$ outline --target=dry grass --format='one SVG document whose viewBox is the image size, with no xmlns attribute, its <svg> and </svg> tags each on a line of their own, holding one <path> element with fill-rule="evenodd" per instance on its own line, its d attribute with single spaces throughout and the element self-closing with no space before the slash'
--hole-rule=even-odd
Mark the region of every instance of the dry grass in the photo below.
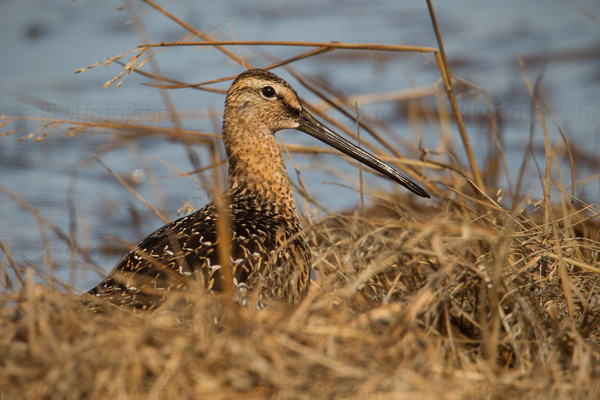
<svg viewBox="0 0 600 400">
<path fill-rule="evenodd" d="M 476 219 L 466 218 L 457 206 L 410 210 L 411 218 L 391 207 L 368 218 L 352 215 L 331 216 L 314 229 L 317 278 L 307 299 L 296 308 L 285 304 L 268 304 L 265 310 L 229 308 L 220 295 L 201 294 L 185 304 L 175 299 L 154 313 L 136 313 L 120 308 L 100 315 L 90 313 L 80 303 L 79 298 L 33 282 L 33 273 L 24 278 L 26 285 L 2 294 L 0 346 L 2 398 L 94 399 L 183 398 L 266 398 L 450 398 L 596 398 L 600 390 L 597 377 L 600 370 L 600 311 L 596 305 L 600 280 L 598 270 L 600 244 L 589 234 L 599 230 L 590 221 L 572 214 L 570 225 L 555 224 L 561 241 L 544 240 L 542 217 L 498 212 Z M 566 279 L 560 280 L 562 262 Z"/>
<path fill-rule="evenodd" d="M 95 399 L 234 398 L 483 399 L 543 398 L 550 399 L 594 399 L 600 397 L 600 221 L 600 205 L 581 202 L 552 173 L 564 158 L 576 152 L 565 142 L 564 153 L 551 145 L 537 86 L 526 81 L 531 93 L 536 127 L 547 138 L 539 168 L 543 197 L 536 202 L 522 194 L 518 183 L 498 193 L 494 185 L 506 168 L 493 112 L 484 118 L 492 135 L 486 169 L 480 169 L 472 159 L 467 169 L 455 162 L 457 151 L 449 144 L 443 154 L 425 149 L 421 162 L 401 160 L 398 152 L 376 133 L 386 128 L 360 124 L 361 132 L 372 133 L 398 166 L 414 176 L 427 175 L 435 201 L 413 204 L 413 198 L 378 195 L 375 205 L 360 212 L 305 218 L 314 258 L 316 277 L 308 297 L 298 306 L 268 302 L 265 309 L 231 307 L 223 295 L 200 293 L 182 299 L 174 298 L 152 314 L 113 308 L 103 314 L 91 314 L 80 302 L 80 298 L 51 284 L 35 284 L 33 269 L 14 264 L 4 246 L 3 274 L 7 287 L 0 294 L 0 399 Z M 444 57 L 434 48 L 444 89 L 431 88 L 410 98 L 411 117 L 440 131 L 440 142 L 449 143 L 450 114 L 457 107 Z M 47 121 L 39 133 L 68 124 L 81 134 L 93 127 L 130 132 L 113 141 L 113 146 L 149 133 L 148 128 L 76 121 Z M 176 127 L 151 134 L 165 135 L 188 146 L 214 142 L 214 135 L 183 132 Z M 340 109 L 346 99 L 334 98 L 326 89 L 298 76 L 300 83 L 321 97 L 329 106 Z M 315 204 L 303 188 L 298 188 L 306 215 L 311 215 Z M 467 155 L 470 147 L 462 120 L 455 116 Z M 291 153 L 315 153 L 317 149 L 286 145 Z M 523 174 L 536 153 L 532 147 L 523 157 Z M 161 77 L 158 87 L 166 91 L 166 83 L 180 87 L 185 84 Z M 435 111 L 425 107 L 425 97 L 437 98 Z M 53 226 L 55 233 L 71 244 L 69 236 Z M 331 49 L 320 46 L 308 56 Z M 136 59 L 124 71 L 134 73 Z M 450 99 L 450 112 L 443 104 Z M 337 125 L 351 135 L 353 130 Z M 316 114 L 323 109 L 310 106 Z"/>
</svg>

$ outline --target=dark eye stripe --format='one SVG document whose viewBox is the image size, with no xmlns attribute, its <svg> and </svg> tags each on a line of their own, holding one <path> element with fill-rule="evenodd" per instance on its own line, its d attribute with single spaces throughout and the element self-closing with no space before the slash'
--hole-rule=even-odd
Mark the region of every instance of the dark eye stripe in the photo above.
<svg viewBox="0 0 600 400">
<path fill-rule="evenodd" d="M 286 103 L 284 103 L 284 107 L 286 112 L 291 118 L 296 119 L 300 117 L 301 112 L 302 111 Z"/>
</svg>

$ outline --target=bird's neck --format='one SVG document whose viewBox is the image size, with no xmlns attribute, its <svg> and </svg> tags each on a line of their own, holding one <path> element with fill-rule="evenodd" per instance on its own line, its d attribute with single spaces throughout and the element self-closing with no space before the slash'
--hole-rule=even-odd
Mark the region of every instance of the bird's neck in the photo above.
<svg viewBox="0 0 600 400">
<path fill-rule="evenodd" d="M 228 160 L 229 178 L 230 189 L 243 189 L 251 191 L 262 199 L 295 214 L 296 208 L 291 187 L 286 170 L 281 149 L 274 136 L 269 130 L 258 127 L 253 127 L 249 121 L 239 120 L 225 121 L 223 128 L 223 136 Z"/>
</svg>

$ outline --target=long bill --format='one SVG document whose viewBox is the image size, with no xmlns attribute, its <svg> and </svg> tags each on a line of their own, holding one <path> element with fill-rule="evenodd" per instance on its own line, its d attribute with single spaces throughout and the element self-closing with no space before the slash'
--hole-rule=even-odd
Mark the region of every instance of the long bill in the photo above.
<svg viewBox="0 0 600 400">
<path fill-rule="evenodd" d="M 402 185 L 413 193 L 425 198 L 431 197 L 427 192 L 414 182 L 403 174 L 399 172 L 376 157 L 358 147 L 334 132 L 318 121 L 310 114 L 305 110 L 302 111 L 300 126 L 297 129 L 306 133 L 327 144 L 360 162 L 383 174 Z"/>
</svg>

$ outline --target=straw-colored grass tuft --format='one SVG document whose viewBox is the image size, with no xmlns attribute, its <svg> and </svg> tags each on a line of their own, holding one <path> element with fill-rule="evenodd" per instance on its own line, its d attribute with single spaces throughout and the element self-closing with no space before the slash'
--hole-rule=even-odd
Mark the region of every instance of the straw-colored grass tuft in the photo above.
<svg viewBox="0 0 600 400">
<path fill-rule="evenodd" d="M 22 288 L 1 295 L 0 382 L 3 399 L 30 398 L 66 399 L 87 398 L 245 398 L 249 396 L 287 398 L 407 398 L 416 396 L 447 399 L 535 397 L 552 393 L 557 398 L 592 398 L 599 393 L 600 309 L 596 305 L 600 280 L 597 269 L 600 245 L 590 237 L 568 237 L 567 228 L 560 229 L 561 243 L 544 242 L 537 216 L 507 215 L 470 221 L 445 207 L 411 211 L 410 219 L 391 208 L 374 216 L 332 215 L 313 233 L 316 279 L 307 300 L 297 306 L 268 302 L 265 309 L 230 307 L 222 295 L 200 294 L 184 301 L 175 298 L 153 313 L 112 308 L 101 314 L 89 313 L 78 298 L 33 282 L 31 273 Z M 598 232 L 588 219 L 573 219 L 569 231 L 581 225 Z M 563 261 L 570 295 L 565 296 L 559 270 Z"/>
</svg>

